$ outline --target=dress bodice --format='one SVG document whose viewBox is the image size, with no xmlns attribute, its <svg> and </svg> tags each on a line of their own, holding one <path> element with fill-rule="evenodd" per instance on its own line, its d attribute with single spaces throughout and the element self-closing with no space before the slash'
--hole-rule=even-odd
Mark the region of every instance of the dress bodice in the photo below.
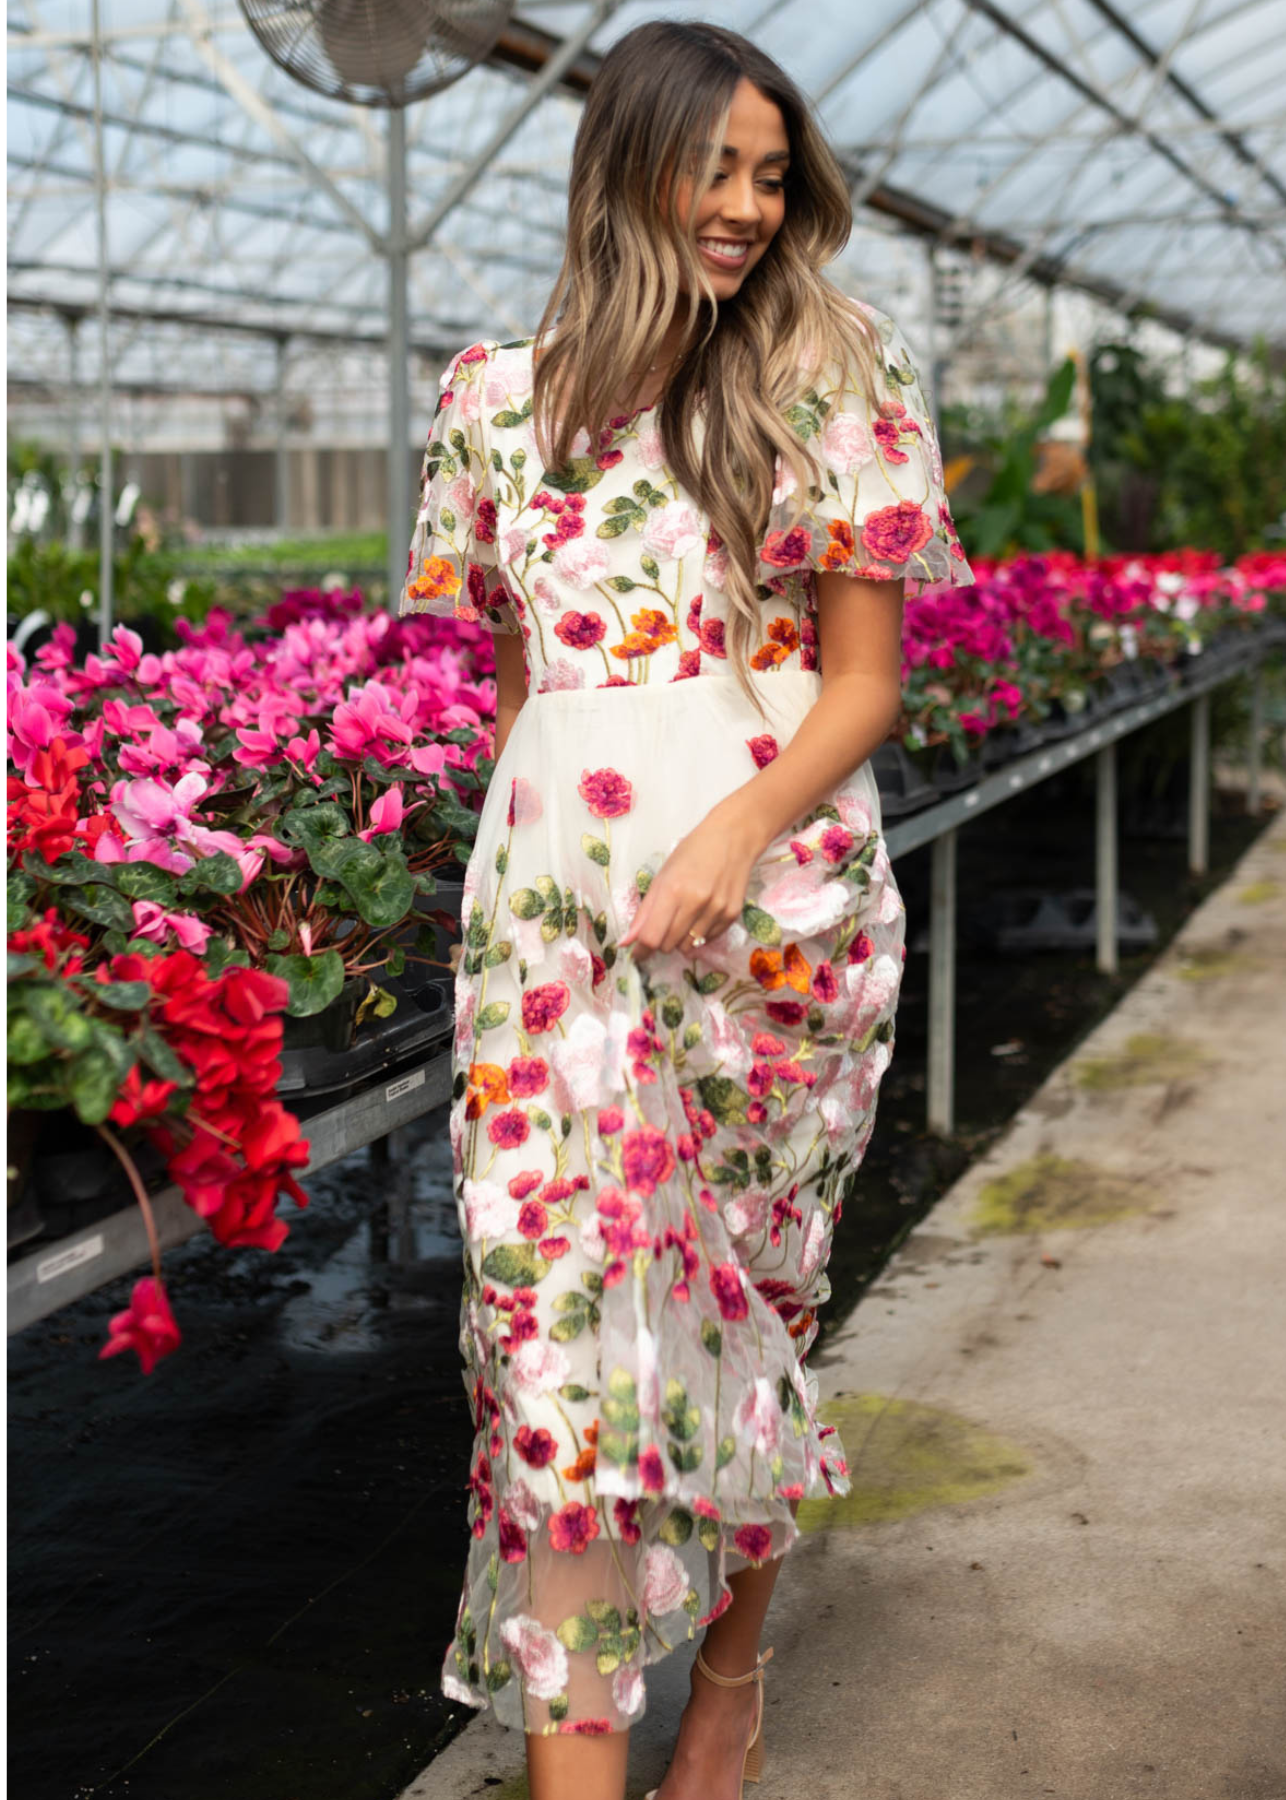
<svg viewBox="0 0 1286 1800">
<path fill-rule="evenodd" d="M 423 462 L 420 503 L 399 610 L 453 615 L 523 639 L 529 691 L 666 683 L 726 672 L 726 552 L 706 517 L 668 469 L 655 405 L 612 419 L 594 444 L 582 430 L 565 469 L 542 469 L 532 417 L 534 339 L 509 344 L 482 341 L 459 352 L 445 372 Z M 888 316 L 864 306 L 885 345 L 886 393 L 877 399 L 855 393 L 842 374 L 803 391 L 790 422 L 820 458 L 825 484 L 809 487 L 799 513 L 793 473 L 779 457 L 772 513 L 758 549 L 762 625 L 749 647 L 753 669 L 817 669 L 816 572 L 825 568 L 880 581 L 905 577 L 912 586 L 973 580 L 949 512 L 934 425 L 905 345 Z"/>
</svg>

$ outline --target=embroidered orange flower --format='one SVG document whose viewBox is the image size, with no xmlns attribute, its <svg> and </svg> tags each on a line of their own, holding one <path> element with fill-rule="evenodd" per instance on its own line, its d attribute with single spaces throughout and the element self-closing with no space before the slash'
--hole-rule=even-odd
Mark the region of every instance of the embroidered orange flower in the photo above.
<svg viewBox="0 0 1286 1800">
<path fill-rule="evenodd" d="M 474 1063 L 469 1066 L 469 1085 L 466 1102 L 466 1118 L 471 1120 L 481 1118 L 489 1104 L 506 1105 L 510 1099 L 507 1071 L 499 1065 L 487 1063 Z"/>
<path fill-rule="evenodd" d="M 621 644 L 610 646 L 612 655 L 624 659 L 651 654 L 657 649 L 676 640 L 677 634 L 675 626 L 662 610 L 644 607 L 631 615 L 631 623 L 636 629 L 627 633 Z"/>
<path fill-rule="evenodd" d="M 785 617 L 778 617 L 769 622 L 766 633 L 768 641 L 755 651 L 750 660 L 753 668 L 760 670 L 778 666 L 799 648 L 799 633 L 794 621 Z"/>
<path fill-rule="evenodd" d="M 812 969 L 798 946 L 792 943 L 785 947 L 784 953 L 769 949 L 756 949 L 750 956 L 750 971 L 762 987 L 772 992 L 787 985 L 806 996 L 810 991 Z"/>
<path fill-rule="evenodd" d="M 830 541 L 819 559 L 819 567 L 827 570 L 841 568 L 849 562 L 855 553 L 855 540 L 852 526 L 845 520 L 828 521 L 827 528 Z"/>
<path fill-rule="evenodd" d="M 598 1421 L 596 1420 L 584 1429 L 585 1446 L 579 1453 L 574 1463 L 564 1468 L 561 1472 L 564 1478 L 570 1481 L 584 1481 L 593 1474 L 596 1464 L 596 1445 L 598 1433 Z"/>
<path fill-rule="evenodd" d="M 462 584 L 460 575 L 451 559 L 439 556 L 430 556 L 424 560 L 422 574 L 408 586 L 411 597 L 434 599 L 445 596 L 453 596 L 459 592 Z"/>
</svg>

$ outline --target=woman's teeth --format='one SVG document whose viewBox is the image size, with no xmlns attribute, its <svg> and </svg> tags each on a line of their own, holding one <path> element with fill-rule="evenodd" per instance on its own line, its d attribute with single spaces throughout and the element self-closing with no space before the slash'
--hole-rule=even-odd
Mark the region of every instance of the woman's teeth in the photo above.
<svg viewBox="0 0 1286 1800">
<path fill-rule="evenodd" d="M 699 247 L 716 260 L 737 266 L 744 261 L 749 249 L 749 243 L 707 238 L 698 239 Z"/>
</svg>

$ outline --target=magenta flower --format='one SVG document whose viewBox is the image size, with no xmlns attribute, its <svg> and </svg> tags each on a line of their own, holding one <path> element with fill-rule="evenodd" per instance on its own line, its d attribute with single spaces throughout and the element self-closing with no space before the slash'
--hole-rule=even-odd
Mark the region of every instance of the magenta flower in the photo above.
<svg viewBox="0 0 1286 1800">
<path fill-rule="evenodd" d="M 525 1237 L 532 1240 L 539 1239 L 547 1229 L 548 1215 L 545 1205 L 538 1200 L 527 1200 L 520 1209 L 518 1220 L 518 1230 Z"/>
<path fill-rule="evenodd" d="M 878 509 L 867 516 L 861 531 L 862 544 L 875 556 L 891 563 L 904 563 L 927 543 L 933 535 L 933 524 L 917 502 L 904 500 L 896 505 Z"/>
<path fill-rule="evenodd" d="M 658 1493 L 663 1491 L 665 1482 L 664 1466 L 659 1450 L 654 1446 L 648 1446 L 640 1452 L 638 1463 L 639 1477 L 646 1492 Z"/>
<path fill-rule="evenodd" d="M 371 806 L 369 814 L 371 824 L 356 835 L 364 841 L 370 842 L 374 836 L 400 831 L 405 815 L 400 784 L 393 784 L 380 795 Z"/>
<path fill-rule="evenodd" d="M 554 627 L 555 635 L 571 649 L 590 649 L 604 638 L 606 631 L 606 624 L 599 614 L 570 611 L 563 614 Z"/>
<path fill-rule="evenodd" d="M 167 911 L 158 903 L 147 899 L 132 902 L 134 920 L 133 935 L 164 944 L 167 933 L 172 932 L 182 947 L 199 955 L 203 952 L 213 928 L 191 915 Z"/>
<path fill-rule="evenodd" d="M 529 1425 L 524 1424 L 518 1428 L 514 1435 L 514 1447 L 520 1457 L 533 1468 L 541 1469 L 549 1465 L 557 1455 L 556 1441 L 550 1432 L 542 1427 L 533 1430 Z"/>
<path fill-rule="evenodd" d="M 746 1524 L 739 1527 L 734 1534 L 734 1546 L 738 1553 L 750 1561 L 757 1564 L 765 1560 L 770 1555 L 772 1547 L 772 1534 L 770 1528 L 762 1524 Z"/>
<path fill-rule="evenodd" d="M 530 1134 L 530 1122 L 522 1111 L 515 1108 L 494 1114 L 488 1125 L 488 1135 L 492 1143 L 503 1149 L 513 1149 L 521 1146 Z"/>
<path fill-rule="evenodd" d="M 525 1560 L 527 1553 L 527 1541 L 525 1533 L 520 1525 L 510 1517 L 502 1505 L 498 1513 L 499 1546 L 502 1560 L 508 1562 L 519 1562 Z"/>
<path fill-rule="evenodd" d="M 544 1091 L 549 1081 L 548 1065 L 543 1058 L 536 1056 L 511 1058 L 508 1069 L 509 1092 L 516 1099 L 533 1097 Z"/>
<path fill-rule="evenodd" d="M 352 692 L 349 699 L 337 705 L 332 716 L 328 744 L 336 755 L 361 762 L 370 754 L 385 767 L 404 758 L 390 746 L 409 746 L 415 734 L 408 720 L 416 710 L 415 696 L 410 693 L 399 694 L 392 688 L 372 680 Z"/>
<path fill-rule="evenodd" d="M 774 760 L 779 753 L 779 747 L 774 735 L 765 733 L 746 740 L 757 768 L 762 769 Z"/>
</svg>

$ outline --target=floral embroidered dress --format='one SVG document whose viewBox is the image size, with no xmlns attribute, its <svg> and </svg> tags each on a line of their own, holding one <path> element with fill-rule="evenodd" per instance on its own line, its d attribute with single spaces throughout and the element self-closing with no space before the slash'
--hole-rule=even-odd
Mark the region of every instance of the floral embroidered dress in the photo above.
<svg viewBox="0 0 1286 1800">
<path fill-rule="evenodd" d="M 877 787 L 868 763 L 776 839 L 755 866 L 741 920 L 702 946 L 636 960 L 617 943 L 670 850 L 720 800 L 778 754 L 820 694 L 815 569 L 923 585 L 973 579 L 950 518 L 935 431 L 905 344 L 888 316 L 865 306 L 883 341 L 887 388 L 876 401 L 837 385 L 804 391 L 790 418 L 823 459 L 824 476 L 791 529 L 792 483 L 782 464 L 759 566 L 764 626 L 751 660 L 767 721 L 742 694 L 725 657 L 724 551 L 668 469 L 652 408 L 613 421 L 596 445 L 582 432 L 567 469 L 542 469 L 532 423 L 533 343 L 471 345 L 447 369 L 424 460 L 421 499 L 400 610 L 453 614 L 522 637 L 529 693 L 494 770 L 464 882 L 464 945 L 457 976 L 451 1133 L 465 1261 L 460 1344 L 477 1431 L 468 1483 L 472 1541 L 456 1630 L 442 1669 L 444 1691 L 518 1729 L 593 1733 L 627 1728 L 644 1710 L 643 1670 L 730 1604 L 726 1573 L 785 1551 L 796 1536 L 789 1500 L 849 1489 L 840 1440 L 816 1415 L 816 1378 L 807 1371 L 835 1223 L 874 1126 L 878 1084 L 890 1059 L 904 950 L 904 910 L 882 835 Z"/>
</svg>

